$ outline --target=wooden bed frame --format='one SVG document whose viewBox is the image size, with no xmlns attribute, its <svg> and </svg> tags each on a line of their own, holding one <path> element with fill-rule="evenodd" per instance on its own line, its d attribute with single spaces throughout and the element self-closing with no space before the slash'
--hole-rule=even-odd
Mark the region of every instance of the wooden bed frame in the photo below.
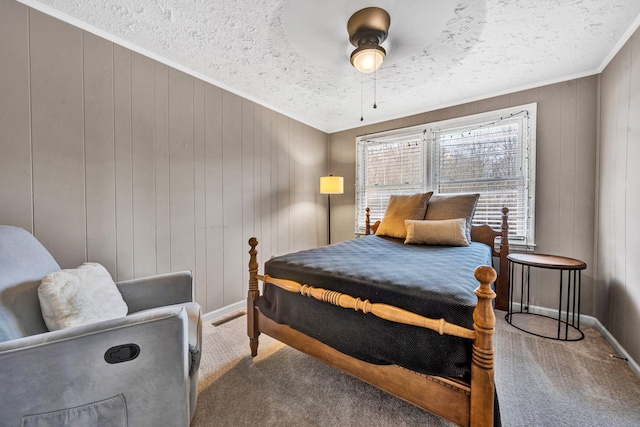
<svg viewBox="0 0 640 427">
<path fill-rule="evenodd" d="M 472 240 L 488 244 L 492 249 L 493 255 L 500 257 L 500 276 L 491 266 L 476 267 L 474 274 L 480 285 L 475 291 L 478 301 L 473 316 L 473 330 L 449 323 L 442 319 L 430 319 L 390 305 L 371 302 L 333 291 L 310 286 L 293 281 L 258 274 L 257 250 L 258 240 L 254 237 L 250 239 L 249 284 L 247 307 L 248 333 L 252 357 L 257 355 L 259 334 L 263 333 L 421 408 L 462 426 L 483 427 L 492 426 L 494 421 L 494 358 L 493 339 L 495 320 L 492 301 L 497 295 L 490 287 L 495 281 L 499 297 L 502 292 L 508 295 L 508 270 L 507 265 L 508 243 L 507 208 L 502 209 L 502 232 L 496 232 L 486 225 L 472 228 Z M 375 365 L 346 355 L 286 325 L 276 323 L 262 314 L 255 303 L 260 296 L 258 280 L 289 291 L 345 308 L 363 311 L 390 321 L 428 328 L 442 334 L 452 335 L 473 340 L 470 383 L 450 378 L 424 375 L 396 365 Z M 498 253 L 494 248 L 494 239 L 501 235 L 501 247 Z M 377 223 L 370 227 L 367 211 L 367 233 L 377 228 Z"/>
</svg>

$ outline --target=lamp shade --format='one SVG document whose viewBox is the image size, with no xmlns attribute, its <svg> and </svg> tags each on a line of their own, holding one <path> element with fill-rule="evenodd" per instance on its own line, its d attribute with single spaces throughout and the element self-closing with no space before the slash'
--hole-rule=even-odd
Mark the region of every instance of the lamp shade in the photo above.
<svg viewBox="0 0 640 427">
<path fill-rule="evenodd" d="M 344 192 L 343 177 L 335 176 L 324 176 L 320 178 L 320 194 L 343 194 Z"/>
</svg>

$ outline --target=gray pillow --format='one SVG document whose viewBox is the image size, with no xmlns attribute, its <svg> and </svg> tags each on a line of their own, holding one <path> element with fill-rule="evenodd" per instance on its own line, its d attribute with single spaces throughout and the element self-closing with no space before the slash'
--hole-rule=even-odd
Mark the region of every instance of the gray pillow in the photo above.
<svg viewBox="0 0 640 427">
<path fill-rule="evenodd" d="M 477 193 L 473 194 L 445 195 L 435 195 L 430 198 L 424 220 L 446 220 L 451 219 L 464 218 L 466 222 L 466 237 L 468 242 L 471 242 L 471 223 L 480 194 Z"/>
</svg>

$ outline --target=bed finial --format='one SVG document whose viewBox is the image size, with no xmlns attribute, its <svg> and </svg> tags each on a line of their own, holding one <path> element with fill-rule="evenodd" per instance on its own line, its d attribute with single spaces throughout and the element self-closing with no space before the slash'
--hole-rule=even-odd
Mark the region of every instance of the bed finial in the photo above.
<svg viewBox="0 0 640 427">
<path fill-rule="evenodd" d="M 502 211 L 502 220 L 501 224 L 502 238 L 501 244 L 508 246 L 508 216 L 509 208 L 505 206 L 503 206 Z"/>
<path fill-rule="evenodd" d="M 474 327 L 476 338 L 472 346 L 472 354 L 471 377 L 473 385 L 471 389 L 471 426 L 486 426 L 493 425 L 494 415 L 494 408 L 493 403 L 495 390 L 494 379 L 494 361 L 493 338 L 495 331 L 495 316 L 492 306 L 492 301 L 496 296 L 490 285 L 497 279 L 497 272 L 490 266 L 478 266 L 473 273 L 481 285 L 474 291 L 479 301 L 473 313 Z"/>
<path fill-rule="evenodd" d="M 482 284 L 490 284 L 494 282 L 497 278 L 497 274 L 495 270 L 491 267 L 487 266 L 479 266 L 474 270 L 474 274 L 477 280 Z"/>
<path fill-rule="evenodd" d="M 509 209 L 505 205 L 502 209 L 501 235 L 500 244 L 500 262 L 499 267 L 500 274 L 498 278 L 498 282 L 496 284 L 497 296 L 495 306 L 496 309 L 505 310 L 507 309 L 508 301 L 508 290 L 509 286 L 508 279 L 508 261 L 507 257 L 509 253 L 509 234 L 508 215 Z"/>
<path fill-rule="evenodd" d="M 370 233 L 370 208 L 368 207 L 366 207 L 365 212 L 366 210 L 365 221 L 365 235 L 369 235 Z"/>
<path fill-rule="evenodd" d="M 256 237 L 251 237 L 248 242 L 251 248 L 249 252 L 250 256 L 249 265 L 249 282 L 247 302 L 247 310 L 248 322 L 247 333 L 250 340 L 250 347 L 252 356 L 256 356 L 258 347 L 258 339 L 260 332 L 257 324 L 256 307 L 255 303 L 259 296 L 259 291 L 257 274 L 259 265 L 257 261 L 257 249 L 258 241 Z"/>
</svg>

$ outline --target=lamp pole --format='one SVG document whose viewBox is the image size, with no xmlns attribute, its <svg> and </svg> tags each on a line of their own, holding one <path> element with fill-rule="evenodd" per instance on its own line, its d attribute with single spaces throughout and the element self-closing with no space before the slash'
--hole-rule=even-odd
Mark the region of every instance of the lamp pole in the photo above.
<svg viewBox="0 0 640 427">
<path fill-rule="evenodd" d="M 327 212 L 327 244 L 330 244 L 331 242 L 331 234 L 330 229 L 331 231 L 330 218 L 330 210 L 331 212 L 330 203 L 330 194 L 327 195 L 328 200 L 327 207 L 328 211 Z"/>
</svg>

